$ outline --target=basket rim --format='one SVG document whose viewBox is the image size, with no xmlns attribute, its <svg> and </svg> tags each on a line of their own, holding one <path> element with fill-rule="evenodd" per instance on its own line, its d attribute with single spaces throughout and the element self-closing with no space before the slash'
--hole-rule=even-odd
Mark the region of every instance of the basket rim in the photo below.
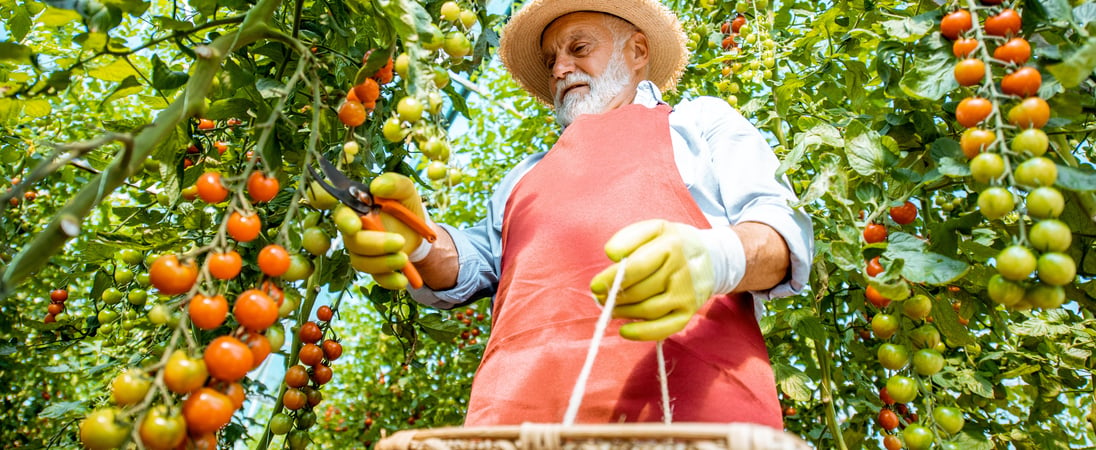
<svg viewBox="0 0 1096 450">
<path fill-rule="evenodd" d="M 613 438 L 619 437 L 634 438 L 663 439 L 670 438 L 696 440 L 715 439 L 725 439 L 729 433 L 749 429 L 754 432 L 763 431 L 796 439 L 800 438 L 788 434 L 784 431 L 758 424 L 748 423 L 719 423 L 675 422 L 670 424 L 658 423 L 581 424 L 565 426 L 561 424 L 541 423 L 524 423 L 520 425 L 481 426 L 471 427 L 447 427 L 401 430 L 383 439 L 395 439 L 399 434 L 405 439 L 415 440 L 436 439 L 515 439 L 531 429 L 550 430 L 561 438 L 574 439 Z"/>
</svg>

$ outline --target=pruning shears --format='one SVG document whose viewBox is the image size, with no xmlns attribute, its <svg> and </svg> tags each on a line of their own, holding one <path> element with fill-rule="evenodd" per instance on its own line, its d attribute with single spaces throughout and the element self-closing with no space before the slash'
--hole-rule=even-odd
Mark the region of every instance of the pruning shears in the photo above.
<svg viewBox="0 0 1096 450">
<path fill-rule="evenodd" d="M 431 243 L 435 241 L 437 236 L 433 229 L 426 224 L 424 220 L 396 200 L 372 196 L 368 185 L 350 179 L 327 160 L 320 158 L 319 163 L 322 176 L 312 167 L 307 166 L 311 176 L 326 191 L 343 204 L 360 214 L 363 229 L 377 231 L 385 231 L 379 213 L 384 212 L 400 221 L 416 232 L 424 239 Z M 413 288 L 421 288 L 423 284 L 421 276 L 411 262 L 407 262 L 401 270 L 406 277 Z"/>
</svg>

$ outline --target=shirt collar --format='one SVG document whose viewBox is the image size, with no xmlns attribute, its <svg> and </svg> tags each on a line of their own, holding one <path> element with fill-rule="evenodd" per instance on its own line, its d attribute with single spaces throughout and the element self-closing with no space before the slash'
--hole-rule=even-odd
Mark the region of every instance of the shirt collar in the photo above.
<svg viewBox="0 0 1096 450">
<path fill-rule="evenodd" d="M 649 108 L 653 108 L 662 102 L 661 93 L 656 85 L 652 82 L 648 80 L 644 80 L 639 83 L 636 89 L 637 91 L 633 104 L 640 104 Z"/>
</svg>

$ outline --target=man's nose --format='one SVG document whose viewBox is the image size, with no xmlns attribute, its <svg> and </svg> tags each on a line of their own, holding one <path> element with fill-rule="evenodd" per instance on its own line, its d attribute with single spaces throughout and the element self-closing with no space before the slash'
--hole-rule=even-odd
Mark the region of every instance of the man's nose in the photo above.
<svg viewBox="0 0 1096 450">
<path fill-rule="evenodd" d="M 552 75 L 556 80 L 564 79 L 566 76 L 574 71 L 574 62 L 572 58 L 562 56 L 558 56 L 552 67 Z"/>
</svg>

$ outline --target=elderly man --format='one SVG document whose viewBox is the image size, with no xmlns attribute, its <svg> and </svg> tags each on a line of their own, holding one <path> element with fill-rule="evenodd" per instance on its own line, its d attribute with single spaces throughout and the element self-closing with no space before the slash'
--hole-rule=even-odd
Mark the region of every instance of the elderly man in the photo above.
<svg viewBox="0 0 1096 450">
<path fill-rule="evenodd" d="M 352 264 L 392 288 L 407 284 L 398 271 L 409 258 L 424 278 L 425 287 L 410 292 L 418 302 L 445 309 L 487 296 L 494 296 L 492 334 L 474 381 L 466 426 L 561 421 L 593 334 L 600 307 L 593 299 L 605 300 L 622 258 L 628 257 L 612 324 L 601 345 L 578 417 L 578 423 L 662 420 L 655 341 L 663 340 L 674 420 L 706 422 L 753 422 L 781 429 L 782 419 L 768 354 L 757 321 L 759 300 L 799 292 L 806 282 L 812 250 L 810 218 L 788 206 L 796 197 L 775 171 L 779 163 L 758 131 L 721 99 L 700 98 L 672 107 L 661 101 L 660 88 L 672 89 L 689 59 L 679 21 L 654 0 L 536 0 L 525 5 L 503 30 L 500 55 L 515 79 L 536 98 L 553 105 L 564 132 L 551 150 L 522 162 L 501 182 L 484 221 L 468 230 L 433 224 L 440 238 L 430 246 L 415 234 L 363 232 L 389 252 L 352 248 Z M 372 183 L 373 195 L 395 198 L 426 216 L 410 179 L 387 173 Z"/>
</svg>

